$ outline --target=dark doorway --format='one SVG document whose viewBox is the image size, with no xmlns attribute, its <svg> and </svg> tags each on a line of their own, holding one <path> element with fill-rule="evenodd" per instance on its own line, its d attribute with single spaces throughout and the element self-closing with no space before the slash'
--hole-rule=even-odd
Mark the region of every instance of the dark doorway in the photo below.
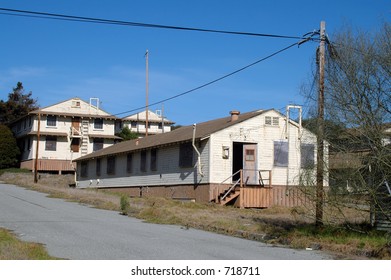
<svg viewBox="0 0 391 280">
<path fill-rule="evenodd" d="M 233 167 L 232 174 L 234 174 L 238 171 L 242 169 L 243 169 L 243 143 L 237 142 L 233 142 Z M 238 172 L 233 178 L 234 181 L 236 181 L 240 179 L 240 175 Z"/>
</svg>

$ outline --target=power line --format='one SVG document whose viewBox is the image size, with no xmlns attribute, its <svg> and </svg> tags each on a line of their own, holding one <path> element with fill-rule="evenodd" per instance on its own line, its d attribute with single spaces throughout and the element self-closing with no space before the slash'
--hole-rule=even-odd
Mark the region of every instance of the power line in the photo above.
<svg viewBox="0 0 391 280">
<path fill-rule="evenodd" d="M 254 62 L 234 71 L 230 73 L 208 82 L 189 90 L 173 96 L 153 103 L 148 106 L 152 106 L 160 104 L 177 98 L 188 94 L 208 86 L 222 80 L 247 69 L 276 55 L 281 53 L 297 45 L 299 45 L 303 43 L 301 42 L 296 42 L 267 56 L 260 59 Z M 113 115 L 121 115 L 125 114 L 144 109 L 146 107 L 144 106 L 137 108 L 123 112 L 115 114 Z"/>
<path fill-rule="evenodd" d="M 187 31 L 193 31 L 237 35 L 249 36 L 264 37 L 287 39 L 304 39 L 304 37 L 271 34 L 259 33 L 248 32 L 232 31 L 211 29 L 197 28 L 178 26 L 165 25 L 146 23 L 135 22 L 118 20 L 98 18 L 79 16 L 51 13 L 33 11 L 13 9 L 3 8 L 0 7 L 0 11 L 5 11 L 0 13 L 0 14 L 12 16 L 17 16 L 57 20 L 70 21 L 103 24 L 118 25 L 135 27 L 154 28 L 167 29 Z"/>
</svg>

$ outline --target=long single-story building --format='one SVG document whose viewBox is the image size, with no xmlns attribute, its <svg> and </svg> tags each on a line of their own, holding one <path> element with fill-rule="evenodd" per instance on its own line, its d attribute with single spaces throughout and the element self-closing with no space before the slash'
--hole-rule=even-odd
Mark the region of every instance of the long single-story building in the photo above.
<svg viewBox="0 0 391 280">
<path fill-rule="evenodd" d="M 259 110 L 241 114 L 237 111 L 232 111 L 230 116 L 180 128 L 166 133 L 123 142 L 76 159 L 77 165 L 76 188 L 105 188 L 125 192 L 131 196 L 161 196 L 176 199 L 188 199 L 203 202 L 230 203 L 242 207 L 268 207 L 274 205 L 292 206 L 301 204 L 298 186 L 303 173 L 315 176 L 316 156 L 316 136 L 276 110 Z M 324 154 L 327 160 L 327 148 Z"/>
</svg>

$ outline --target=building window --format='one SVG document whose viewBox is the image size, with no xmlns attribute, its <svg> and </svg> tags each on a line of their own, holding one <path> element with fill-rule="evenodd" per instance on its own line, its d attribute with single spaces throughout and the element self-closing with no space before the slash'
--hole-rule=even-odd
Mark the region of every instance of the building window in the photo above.
<svg viewBox="0 0 391 280">
<path fill-rule="evenodd" d="M 94 129 L 103 129 L 103 119 L 99 118 L 95 119 L 94 120 Z"/>
<path fill-rule="evenodd" d="M 179 166 L 183 168 L 193 167 L 193 150 L 192 143 L 189 142 L 187 143 L 180 144 L 179 157 Z"/>
<path fill-rule="evenodd" d="M 46 125 L 49 127 L 56 127 L 57 125 L 57 117 L 55 116 L 49 116 L 48 114 L 47 119 Z"/>
<path fill-rule="evenodd" d="M 265 116 L 265 125 L 275 126 L 279 126 L 279 119 L 281 118 L 277 117 Z"/>
<path fill-rule="evenodd" d="M 255 161 L 255 150 L 253 149 L 245 149 L 245 160 L 248 161 Z"/>
<path fill-rule="evenodd" d="M 146 172 L 147 170 L 146 171 L 146 166 L 147 152 L 145 151 L 141 151 L 140 156 L 141 156 L 140 163 L 140 171 L 142 172 Z"/>
<path fill-rule="evenodd" d="M 156 171 L 157 169 L 157 149 L 153 149 L 151 150 L 150 159 L 150 170 L 152 171 Z"/>
<path fill-rule="evenodd" d="M 102 159 L 98 158 L 96 160 L 96 176 L 101 176 L 101 160 Z"/>
<path fill-rule="evenodd" d="M 103 145 L 104 141 L 103 138 L 95 138 L 93 141 L 93 151 L 97 151 L 103 149 Z"/>
<path fill-rule="evenodd" d="M 127 162 L 126 169 L 127 173 L 132 173 L 133 171 L 133 154 L 129 153 L 131 154 L 127 154 Z"/>
<path fill-rule="evenodd" d="M 82 161 L 81 164 L 80 176 L 83 177 L 87 177 L 88 175 L 88 161 Z"/>
<path fill-rule="evenodd" d="M 55 136 L 46 136 L 45 149 L 47 151 L 56 151 L 56 149 L 57 137 Z"/>
<path fill-rule="evenodd" d="M 108 157 L 107 158 L 107 174 L 115 174 L 115 167 L 116 157 L 114 156 L 110 156 Z"/>
<path fill-rule="evenodd" d="M 137 122 L 135 121 L 131 121 L 131 128 L 137 128 Z"/>
<path fill-rule="evenodd" d="M 75 107 L 80 108 L 81 106 L 81 105 L 80 101 L 74 100 L 72 100 L 72 107 Z"/>
<path fill-rule="evenodd" d="M 315 149 L 315 145 L 313 144 L 301 144 L 301 168 L 307 169 L 311 169 L 314 168 L 315 162 L 315 152 L 314 154 Z"/>
<path fill-rule="evenodd" d="M 274 141 L 274 166 L 279 167 L 288 167 L 288 150 L 289 152 L 288 142 L 286 141 Z"/>
</svg>

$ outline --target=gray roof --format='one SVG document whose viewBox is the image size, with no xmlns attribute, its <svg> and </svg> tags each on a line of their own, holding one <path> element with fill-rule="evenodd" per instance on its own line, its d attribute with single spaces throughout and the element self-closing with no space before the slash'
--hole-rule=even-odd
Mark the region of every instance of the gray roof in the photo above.
<svg viewBox="0 0 391 280">
<path fill-rule="evenodd" d="M 80 161 L 112 155 L 131 152 L 146 149 L 170 145 L 177 143 L 192 141 L 193 135 L 193 125 L 181 127 L 170 132 L 150 136 L 143 138 L 121 142 L 79 158 L 73 161 Z M 242 122 L 266 112 L 266 111 L 259 110 L 257 111 L 240 114 L 236 121 L 231 121 L 231 116 L 200 123 L 196 125 L 196 132 L 195 139 L 201 139 L 206 138 L 216 132 Z"/>
</svg>

